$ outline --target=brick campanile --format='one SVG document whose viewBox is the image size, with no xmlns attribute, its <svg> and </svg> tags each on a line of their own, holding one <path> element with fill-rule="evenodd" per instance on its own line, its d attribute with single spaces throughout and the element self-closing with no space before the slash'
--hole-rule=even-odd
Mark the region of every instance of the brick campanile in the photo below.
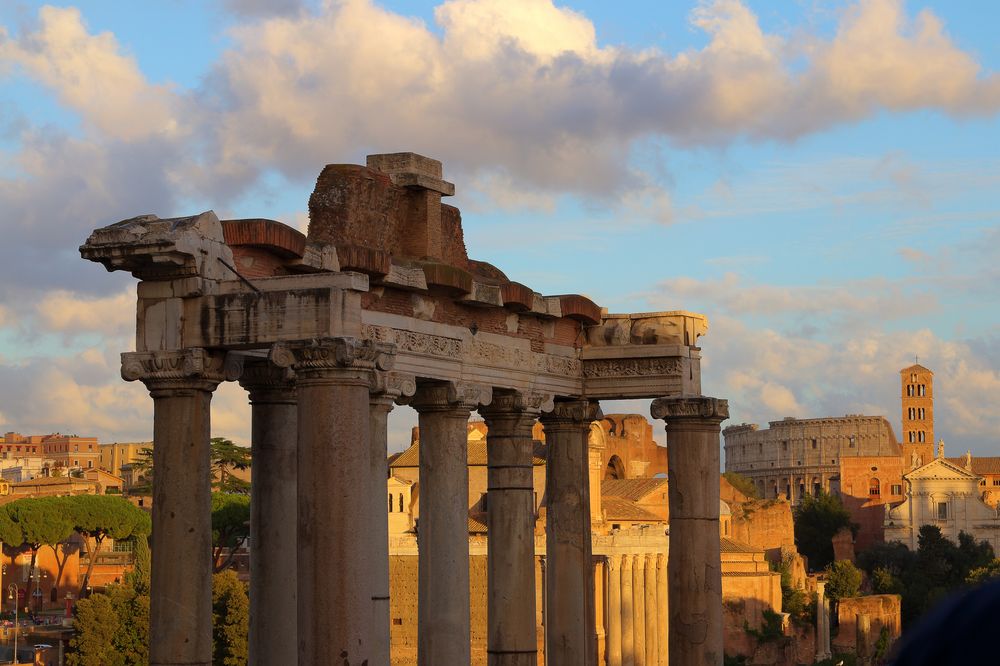
<svg viewBox="0 0 1000 666">
<path fill-rule="evenodd" d="M 902 428 L 901 441 L 905 464 L 909 465 L 915 451 L 920 458 L 920 464 L 926 464 L 934 458 L 933 380 L 933 372 L 919 363 L 900 370 L 901 384 Z"/>
</svg>

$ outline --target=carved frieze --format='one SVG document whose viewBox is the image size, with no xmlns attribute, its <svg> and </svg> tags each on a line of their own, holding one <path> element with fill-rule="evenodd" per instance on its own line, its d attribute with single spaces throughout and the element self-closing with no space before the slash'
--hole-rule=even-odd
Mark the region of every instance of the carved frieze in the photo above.
<svg viewBox="0 0 1000 666">
<path fill-rule="evenodd" d="M 587 378 L 622 377 L 637 377 L 655 375 L 680 375 L 683 371 L 683 361 L 679 358 L 650 357 L 648 358 L 601 359 L 591 359 L 583 361 L 583 376 Z"/>
<path fill-rule="evenodd" d="M 362 329 L 362 334 L 365 339 L 382 343 L 393 344 L 399 352 L 408 352 L 453 358 L 462 355 L 462 342 L 458 339 L 374 325 L 364 325 Z"/>
</svg>

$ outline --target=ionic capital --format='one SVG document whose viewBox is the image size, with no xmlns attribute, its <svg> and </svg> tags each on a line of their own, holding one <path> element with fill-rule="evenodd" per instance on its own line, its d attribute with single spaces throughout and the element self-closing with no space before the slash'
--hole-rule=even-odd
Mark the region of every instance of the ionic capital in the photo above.
<svg viewBox="0 0 1000 666">
<path fill-rule="evenodd" d="M 437 382 L 419 385 L 410 403 L 418 412 L 425 411 L 444 411 L 448 410 L 471 411 L 483 405 L 489 405 L 492 400 L 492 387 L 480 384 L 465 382 Z"/>
<path fill-rule="evenodd" d="M 676 397 L 660 398 L 653 400 L 650 410 L 653 419 L 661 419 L 668 422 L 682 420 L 700 421 L 718 424 L 729 418 L 728 400 L 701 396 Z"/>
<path fill-rule="evenodd" d="M 540 419 L 546 426 L 569 425 L 581 426 L 589 428 L 590 423 L 598 419 L 603 418 L 603 414 L 597 401 L 582 399 L 555 401 L 551 412 L 541 415 Z"/>
<path fill-rule="evenodd" d="M 295 373 L 289 368 L 280 367 L 265 359 L 255 359 L 244 362 L 243 372 L 239 379 L 240 385 L 248 392 L 251 403 L 274 403 L 278 402 L 289 403 L 295 402 Z"/>
<path fill-rule="evenodd" d="M 269 357 L 272 363 L 279 367 L 292 368 L 299 380 L 321 379 L 346 373 L 370 383 L 369 372 L 379 370 L 390 371 L 394 363 L 395 345 L 350 337 L 335 337 L 300 341 L 276 343 L 271 349 Z"/>
<path fill-rule="evenodd" d="M 121 354 L 121 376 L 126 381 L 142 381 L 150 391 L 177 389 L 191 389 L 213 391 L 221 381 L 233 381 L 242 374 L 242 357 L 223 352 L 211 352 L 201 348 L 187 348 L 173 351 L 127 352 Z"/>
<path fill-rule="evenodd" d="M 370 398 L 372 405 L 383 405 L 391 410 L 393 404 L 408 404 L 417 389 L 415 376 L 409 374 L 386 371 L 374 371 L 371 375 Z"/>
<path fill-rule="evenodd" d="M 488 419 L 487 411 L 490 415 L 516 413 L 529 413 L 537 416 L 539 413 L 552 411 L 554 407 L 554 394 L 530 391 L 504 390 L 502 391 L 494 392 L 492 400 L 480 413 Z"/>
</svg>

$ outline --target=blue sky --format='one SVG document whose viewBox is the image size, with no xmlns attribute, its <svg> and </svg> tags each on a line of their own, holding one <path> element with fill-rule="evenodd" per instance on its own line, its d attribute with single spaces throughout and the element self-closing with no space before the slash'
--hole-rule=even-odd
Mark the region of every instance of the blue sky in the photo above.
<svg viewBox="0 0 1000 666">
<path fill-rule="evenodd" d="M 993 33 L 998 14 L 993 2 L 847 1 L 554 3 L 538 0 L 451 0 L 445 3 L 271 0 L 91 2 L 54 6 L 14 0 L 0 6 L 0 206 L 0 430 L 78 432 L 110 441 L 150 437 L 149 402 L 142 388 L 117 378 L 117 353 L 131 346 L 133 288 L 129 276 L 110 275 L 80 260 L 76 249 L 92 228 L 138 214 L 180 215 L 211 208 L 223 216 L 267 216 L 304 228 L 308 194 L 323 163 L 362 162 L 368 152 L 415 150 L 443 160 L 447 179 L 455 182 L 469 253 L 543 293 L 584 293 L 612 311 L 693 310 L 707 314 L 711 327 L 703 342 L 705 393 L 730 398 L 733 422 L 857 413 L 884 414 L 899 427 L 898 370 L 917 357 L 936 372 L 936 433 L 953 453 L 1000 454 L 993 416 L 1000 402 L 1000 224 L 1000 46 Z M 248 436 L 246 399 L 231 385 L 216 395 L 215 430 L 243 440 Z M 402 409 L 393 422 L 399 446 L 413 414 Z M 634 403 L 604 409 L 643 409 Z"/>
</svg>

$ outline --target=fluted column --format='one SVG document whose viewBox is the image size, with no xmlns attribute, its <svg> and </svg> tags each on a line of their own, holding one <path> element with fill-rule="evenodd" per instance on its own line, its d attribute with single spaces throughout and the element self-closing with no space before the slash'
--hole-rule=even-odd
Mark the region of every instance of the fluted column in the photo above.
<svg viewBox="0 0 1000 666">
<path fill-rule="evenodd" d="M 635 662 L 634 651 L 634 622 L 633 599 L 633 561 L 634 557 L 631 553 L 622 556 L 621 579 L 621 610 L 622 632 L 622 666 L 634 666 Z"/>
<path fill-rule="evenodd" d="M 657 647 L 657 663 L 661 666 L 668 666 L 668 616 L 669 610 L 667 572 L 667 558 L 665 554 L 659 552 L 656 556 L 656 595 L 658 608 L 656 625 Z"/>
<path fill-rule="evenodd" d="M 153 463 L 156 472 L 153 479 L 151 589 L 150 608 L 150 665 L 155 666 L 175 665 L 208 666 L 212 663 L 212 626 L 211 583 L 212 561 L 210 447 L 210 404 L 213 391 L 222 380 L 235 380 L 241 370 L 238 358 L 195 348 L 172 351 L 123 353 L 121 375 L 127 381 L 140 380 L 146 385 L 154 402 Z"/>
<path fill-rule="evenodd" d="M 544 427 L 548 453 L 546 479 L 547 519 L 546 523 L 548 623 L 546 634 L 546 663 L 550 666 L 591 666 L 595 658 L 594 589 L 590 523 L 588 437 L 591 422 L 601 413 L 597 403 L 585 400 L 556 401 L 553 412 L 540 417 Z"/>
<path fill-rule="evenodd" d="M 657 622 L 658 613 L 657 602 L 656 555 L 648 552 L 645 557 L 645 641 L 647 666 L 658 666 L 658 645 Z"/>
<path fill-rule="evenodd" d="M 646 654 L 645 591 L 645 560 L 644 555 L 638 553 L 635 557 L 633 568 L 633 620 L 634 642 L 634 660 L 635 666 L 646 666 Z"/>
<path fill-rule="evenodd" d="M 537 646 L 535 620 L 534 549 L 533 423 L 544 408 L 552 409 L 552 396 L 546 394 L 506 391 L 494 393 L 490 406 L 479 409 L 487 425 L 488 499 L 487 503 L 488 551 L 487 593 L 488 663 L 492 666 L 532 666 L 537 663 Z"/>
<path fill-rule="evenodd" d="M 392 365 L 394 346 L 346 337 L 278 344 L 272 349 L 271 358 L 278 366 L 294 368 L 298 390 L 298 480 L 297 487 L 298 665 L 317 666 L 329 664 L 332 657 L 347 664 L 372 663 L 372 540 L 364 536 L 369 532 L 370 503 L 383 496 L 372 497 L 370 479 L 370 437 L 369 394 L 374 370 L 388 370 Z"/>
<path fill-rule="evenodd" d="M 297 645 L 296 545 L 297 541 L 297 405 L 294 375 L 290 369 L 278 367 L 262 359 L 246 363 L 239 383 L 248 391 L 251 407 L 251 435 L 253 466 L 259 473 L 252 474 L 250 536 L 253 552 L 250 562 L 250 595 L 249 662 L 252 666 L 276 666 L 285 664 Z"/>
<path fill-rule="evenodd" d="M 621 588 L 622 584 L 621 573 L 621 556 L 613 554 L 607 557 L 608 612 L 607 641 L 607 666 L 622 666 Z"/>
<path fill-rule="evenodd" d="M 467 423 L 472 410 L 491 401 L 491 388 L 478 385 L 437 382 L 419 385 L 411 404 L 418 411 L 420 436 L 419 453 L 420 513 L 418 524 L 418 665 L 423 666 L 451 665 L 466 666 L 470 663 L 470 603 L 469 588 Z"/>
<path fill-rule="evenodd" d="M 390 666 L 390 599 L 388 525 L 388 514 L 385 503 L 377 499 L 386 496 L 388 473 L 387 446 L 387 418 L 396 403 L 406 403 L 417 388 L 413 376 L 392 372 L 375 372 L 369 400 L 370 470 L 369 479 L 371 496 L 375 501 L 368 503 L 371 513 L 368 533 L 372 540 L 371 550 L 372 574 L 371 581 L 372 621 L 371 627 L 372 655 L 370 666 Z"/>
<path fill-rule="evenodd" d="M 698 666 L 723 663 L 722 601 L 719 526 L 719 443 L 720 423 L 728 417 L 728 406 L 725 400 L 700 397 L 661 398 L 653 401 L 650 411 L 655 419 L 665 419 L 670 461 L 668 476 L 670 515 L 670 554 L 668 562 L 669 592 L 669 652 L 673 664 Z"/>
</svg>

